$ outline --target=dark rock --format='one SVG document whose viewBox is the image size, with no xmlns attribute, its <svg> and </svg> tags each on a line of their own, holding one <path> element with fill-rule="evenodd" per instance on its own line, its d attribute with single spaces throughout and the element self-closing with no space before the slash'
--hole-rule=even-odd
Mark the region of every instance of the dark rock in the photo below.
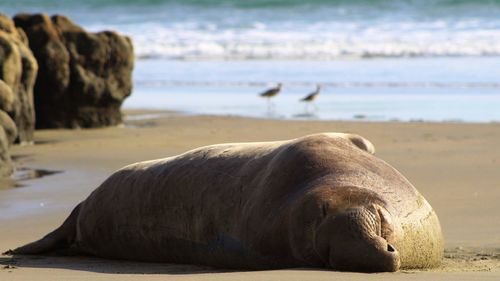
<svg viewBox="0 0 500 281">
<path fill-rule="evenodd" d="M 110 31 L 95 33 L 89 33 L 66 17 L 57 15 L 50 18 L 44 14 L 19 14 L 14 17 L 15 24 L 24 30 L 28 38 L 29 44 L 37 59 L 40 68 L 35 87 L 35 101 L 37 128 L 57 128 L 96 127 L 116 125 L 122 122 L 120 108 L 123 101 L 131 92 L 132 86 L 131 77 L 133 66 L 133 47 L 129 38 Z"/>
<path fill-rule="evenodd" d="M 61 108 L 61 104 L 68 103 L 68 99 L 65 94 L 69 84 L 70 74 L 69 67 L 70 57 L 62 41 L 62 38 L 47 15 L 39 14 L 35 15 L 25 14 L 16 15 L 14 19 L 17 26 L 23 29 L 29 39 L 29 44 L 37 60 L 39 67 L 39 72 L 36 80 L 34 97 L 36 112 L 37 127 L 51 127 L 46 125 L 55 114 L 73 109 L 67 108 Z"/>
</svg>

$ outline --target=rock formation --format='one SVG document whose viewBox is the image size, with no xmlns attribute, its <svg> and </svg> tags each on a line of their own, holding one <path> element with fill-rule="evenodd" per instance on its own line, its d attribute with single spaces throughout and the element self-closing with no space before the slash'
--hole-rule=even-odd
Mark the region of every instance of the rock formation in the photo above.
<svg viewBox="0 0 500 281">
<path fill-rule="evenodd" d="M 120 109 L 122 102 L 131 92 L 132 86 L 131 77 L 133 66 L 133 47 L 129 38 L 110 31 L 95 33 L 89 33 L 66 17 L 58 15 L 51 17 L 44 14 L 20 14 L 14 17 L 14 21 L 5 15 L 0 14 L 0 177 L 8 176 L 13 170 L 8 147 L 16 140 L 22 143 L 32 143 L 36 120 L 36 128 L 60 128 L 99 127 L 119 124 L 122 120 Z"/>
<path fill-rule="evenodd" d="M 36 128 L 84 128 L 114 125 L 121 123 L 122 119 L 120 108 L 123 101 L 131 92 L 132 87 L 131 76 L 133 65 L 133 47 L 130 39 L 111 31 L 89 33 L 66 17 L 58 15 L 50 17 L 44 14 L 19 14 L 14 17 L 15 24 L 25 32 L 28 38 L 29 44 L 38 62 L 40 70 L 36 81 L 34 98 L 36 111 Z"/>
<path fill-rule="evenodd" d="M 0 178 L 8 176 L 12 173 L 14 169 L 9 151 L 9 146 L 13 143 L 17 136 L 17 130 L 16 125 L 14 122 L 6 112 L 0 109 Z"/>
<path fill-rule="evenodd" d="M 0 14 L 0 110 L 7 112 L 14 121 L 17 127 L 18 137 L 19 142 L 24 143 L 28 143 L 33 142 L 33 133 L 35 126 L 35 118 L 33 98 L 33 89 L 38 68 L 37 62 L 28 46 L 27 38 L 23 31 L 15 27 L 13 21 L 5 15 Z"/>
<path fill-rule="evenodd" d="M 37 63 L 31 51 L 28 47 L 27 38 L 23 31 L 17 28 L 12 20 L 7 16 L 0 14 L 0 177 L 9 176 L 13 171 L 13 167 L 9 151 L 9 147 L 16 139 L 21 143 L 29 143 L 33 142 L 33 134 L 35 126 L 35 118 L 33 96 L 33 89 L 38 68 Z"/>
</svg>

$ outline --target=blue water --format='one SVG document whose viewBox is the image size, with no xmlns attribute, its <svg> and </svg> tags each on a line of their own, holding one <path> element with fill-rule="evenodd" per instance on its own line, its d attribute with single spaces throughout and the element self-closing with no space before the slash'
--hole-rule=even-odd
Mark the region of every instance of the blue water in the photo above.
<svg viewBox="0 0 500 281">
<path fill-rule="evenodd" d="M 0 0 L 0 9 L 9 15 L 22 12 L 64 13 L 89 30 L 114 29 L 133 38 L 137 61 L 134 76 L 134 93 L 125 103 L 126 108 L 163 108 L 195 113 L 224 114 L 260 117 L 314 119 L 415 120 L 480 122 L 500 121 L 500 93 L 500 1 L 446 0 L 381 0 L 377 1 L 317 0 L 310 1 L 288 0 L 251 0 L 247 1 L 225 0 L 104 0 L 71 1 L 57 0 Z M 284 91 L 269 104 L 258 97 L 258 93 L 278 82 L 284 83 Z M 305 105 L 297 100 L 313 90 L 316 84 L 323 84 L 323 91 L 315 105 Z"/>
</svg>

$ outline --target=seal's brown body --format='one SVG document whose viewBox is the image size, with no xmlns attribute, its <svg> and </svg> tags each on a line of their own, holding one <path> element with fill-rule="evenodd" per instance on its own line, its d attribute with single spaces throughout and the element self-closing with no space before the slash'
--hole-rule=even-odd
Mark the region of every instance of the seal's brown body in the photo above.
<svg viewBox="0 0 500 281">
<path fill-rule="evenodd" d="M 443 243 L 438 219 L 429 204 L 402 175 L 386 163 L 369 153 L 374 151 L 372 144 L 357 135 L 339 134 L 318 134 L 288 141 L 213 145 L 193 150 L 178 156 L 134 164 L 117 171 L 76 208 L 62 226 L 40 240 L 14 250 L 13 254 L 37 254 L 67 248 L 101 257 L 148 261 L 202 264 L 225 268 L 260 269 L 295 267 L 325 267 L 344 270 L 369 271 L 393 271 L 399 268 L 423 268 L 437 266 L 442 258 Z"/>
</svg>

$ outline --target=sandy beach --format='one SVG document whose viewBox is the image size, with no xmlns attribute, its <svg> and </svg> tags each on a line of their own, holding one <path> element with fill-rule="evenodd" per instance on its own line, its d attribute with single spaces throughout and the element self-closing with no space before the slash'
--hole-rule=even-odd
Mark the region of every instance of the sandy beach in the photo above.
<svg viewBox="0 0 500 281">
<path fill-rule="evenodd" d="M 500 17 L 500 1 L 386 0 L 382 1 L 308 0 L 189 0 L 74 0 L 3 1 L 0 16 L 0 205 L 0 280 L 332 280 L 500 280 Z M 431 204 L 439 218 L 446 246 L 441 266 L 424 270 L 403 269 L 393 273 L 366 274 L 302 268 L 264 271 L 235 271 L 192 265 L 109 260 L 90 256 L 13 256 L 1 253 L 39 239 L 62 224 L 72 210 L 115 171 L 131 163 L 173 156 L 202 146 L 224 143 L 288 140 L 320 132 L 356 133 L 373 142 L 377 155 L 401 172 Z M 248 178 L 281 191 L 280 185 L 304 187 L 304 180 L 289 178 L 288 173 L 307 179 L 310 166 L 303 158 L 286 158 L 261 174 L 227 172 L 239 166 L 223 158 L 232 152 L 225 149 L 216 160 L 224 161 L 224 176 L 213 175 L 213 165 L 202 166 L 220 185 L 203 178 L 221 191 L 199 190 L 200 185 L 181 167 L 173 173 L 190 183 L 181 185 L 166 173 L 141 183 L 146 188 L 159 182 L 174 182 L 180 193 L 169 190 L 170 197 L 156 196 L 148 190 L 122 189 L 103 205 L 117 207 L 110 214 L 121 213 L 126 222 L 119 224 L 115 215 L 108 220 L 119 229 L 148 231 L 149 225 L 158 230 L 158 240 L 183 244 L 184 236 L 165 237 L 162 223 L 143 224 L 149 211 L 169 224 L 176 220 L 188 231 L 199 229 L 215 234 L 207 246 L 205 232 L 188 241 L 201 239 L 209 255 L 214 253 L 212 245 L 255 251 L 257 242 L 264 241 L 260 254 L 274 251 L 284 253 L 272 236 L 256 235 L 259 241 L 238 247 L 251 240 L 213 226 L 213 221 L 197 223 L 198 213 L 220 218 L 224 228 L 234 216 L 244 235 L 263 226 L 286 225 L 280 214 L 304 189 L 287 197 L 257 192 L 258 204 L 253 205 L 242 196 L 261 190 L 246 183 Z M 347 242 L 361 228 L 362 239 L 373 238 L 375 221 L 377 234 L 390 244 L 370 243 L 356 257 L 368 264 L 389 262 L 394 270 L 396 255 L 409 264 L 432 264 L 436 259 L 422 250 L 442 245 L 440 239 L 407 226 L 416 221 L 435 220 L 433 212 L 415 220 L 407 202 L 429 210 L 424 201 L 405 196 L 402 185 L 391 186 L 393 170 L 386 174 L 375 165 L 374 173 L 349 170 L 349 174 L 340 171 L 358 157 L 337 158 L 343 151 L 328 160 L 312 161 L 335 172 L 335 183 L 369 185 L 392 204 L 387 217 L 382 209 L 351 208 L 344 216 L 330 217 L 329 209 L 342 209 L 332 196 L 312 206 L 320 208 L 332 232 L 309 227 L 320 220 L 307 218 L 309 205 L 294 206 L 288 220 L 302 222 L 297 228 L 311 234 L 316 251 L 329 249 L 328 259 L 361 247 Z M 123 208 L 118 194 L 140 199 L 161 197 L 162 201 L 140 200 L 142 208 Z M 383 225 L 401 225 L 406 241 L 391 241 L 391 230 Z M 137 259 L 142 251 L 134 251 L 133 241 L 143 241 L 121 232 L 130 254 Z M 251 214 L 242 220 L 237 214 L 248 214 L 249 205 L 273 224 Z M 209 200 L 229 196 L 236 209 Z M 336 227 L 338 222 L 348 222 L 350 232 L 342 233 Z M 346 252 L 330 246 L 340 236 Z M 314 255 L 306 245 L 306 256 L 322 261 L 326 255 Z M 373 246 L 384 255 L 372 259 L 369 250 Z M 351 189 L 341 201 L 353 206 Z M 293 164 L 300 172 L 283 169 L 282 162 Z M 183 256 L 170 246 L 163 246 L 171 256 Z M 261 94 L 279 84 L 279 89 L 266 96 Z M 242 167 L 267 167 L 256 161 Z M 342 261 L 328 261 L 337 266 L 350 259 L 342 255 Z M 364 202 L 374 203 L 371 196 L 358 196 Z M 134 214 L 139 214 L 140 227 L 134 227 Z M 310 176 L 325 175 L 323 170 L 313 170 Z M 195 203 L 191 206 L 178 198 L 184 196 Z M 97 215 L 97 226 L 103 226 L 103 216 Z M 390 224 L 391 216 L 397 222 L 406 221 L 410 224 Z M 371 161 L 358 161 L 365 169 Z M 99 227 L 89 227 L 103 237 Z M 416 261 L 405 257 L 409 253 L 414 254 Z M 329 247 L 316 247 L 327 240 Z M 200 153 L 203 162 L 210 153 Z M 230 159 L 248 159 L 239 154 Z M 172 210 L 182 210 L 190 219 Z M 280 228 L 267 233 L 284 233 Z M 147 242 L 134 247 L 148 248 Z M 314 99 L 303 99 L 314 92 Z M 127 177 L 127 184 L 138 182 Z"/>
<path fill-rule="evenodd" d="M 4 251 L 39 238 L 60 225 L 75 205 L 82 200 L 112 172 L 129 163 L 174 155 L 196 147 L 215 143 L 290 139 L 312 133 L 329 131 L 357 133 L 371 140 L 377 149 L 376 154 L 402 172 L 428 200 L 439 216 L 446 241 L 445 259 L 441 268 L 425 271 L 401 271 L 396 273 L 364 274 L 302 269 L 247 272 L 236 272 L 186 265 L 156 264 L 107 260 L 90 257 L 0 257 L 0 280 L 235 280 L 324 280 L 334 278 L 345 280 L 430 280 L 500 280 L 500 274 L 500 196 L 498 168 L 500 164 L 500 124 L 430 123 L 396 123 L 305 121 L 290 121 L 211 116 L 185 116 L 169 111 L 127 111 L 126 123 L 122 126 L 103 129 L 81 130 L 40 130 L 35 133 L 36 146 L 14 146 L 12 153 L 19 169 L 18 178 L 28 177 L 37 169 L 39 174 L 49 174 L 40 178 L 16 181 L 16 187 L 0 189 L 0 250 Z"/>
</svg>

